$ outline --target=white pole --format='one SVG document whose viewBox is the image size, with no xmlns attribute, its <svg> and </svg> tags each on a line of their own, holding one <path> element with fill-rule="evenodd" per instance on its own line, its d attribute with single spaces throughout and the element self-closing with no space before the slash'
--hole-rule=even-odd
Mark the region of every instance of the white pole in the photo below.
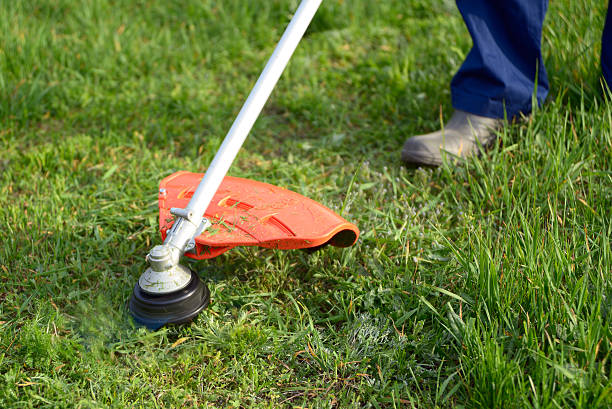
<svg viewBox="0 0 612 409">
<path fill-rule="evenodd" d="M 200 224 L 204 214 L 256 120 L 301 39 L 320 5 L 323 0 L 303 0 L 291 20 L 259 78 L 253 88 L 202 179 L 189 203 L 184 210 L 178 208 L 176 213 L 191 223 L 181 222 L 180 218 L 175 224 L 176 229 L 168 235 L 165 242 L 180 251 L 184 251 L 187 241 L 192 238 Z"/>
<path fill-rule="evenodd" d="M 194 212 L 193 216 L 197 219 L 201 218 L 217 190 L 269 97 L 293 53 L 310 23 L 322 0 L 303 0 L 300 5 L 247 99 L 235 120 L 188 205 L 186 208 Z"/>
</svg>

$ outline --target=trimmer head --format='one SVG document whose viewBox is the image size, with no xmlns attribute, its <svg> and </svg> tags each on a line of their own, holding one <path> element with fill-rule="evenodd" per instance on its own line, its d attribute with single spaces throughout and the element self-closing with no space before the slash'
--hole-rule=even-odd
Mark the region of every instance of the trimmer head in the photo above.
<svg viewBox="0 0 612 409">
<path fill-rule="evenodd" d="M 188 322 L 200 313 L 203 309 L 207 307 L 210 301 L 210 293 L 208 289 L 202 282 L 197 274 L 191 270 L 191 278 L 187 285 L 183 289 L 169 293 L 162 293 L 158 294 L 147 292 L 137 283 L 134 288 L 132 296 L 129 302 L 129 309 L 135 321 L 146 326 L 150 329 L 155 330 L 167 324 L 178 324 Z"/>
</svg>

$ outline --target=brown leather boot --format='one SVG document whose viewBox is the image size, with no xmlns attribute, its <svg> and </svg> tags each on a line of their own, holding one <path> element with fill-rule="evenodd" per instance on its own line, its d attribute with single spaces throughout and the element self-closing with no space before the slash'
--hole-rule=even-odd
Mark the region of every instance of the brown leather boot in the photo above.
<svg viewBox="0 0 612 409">
<path fill-rule="evenodd" d="M 457 109 L 443 129 L 432 133 L 414 136 L 407 139 L 402 149 L 401 158 L 404 162 L 417 165 L 439 166 L 442 162 L 442 156 L 445 151 L 448 158 L 463 158 L 480 153 L 481 146 L 485 148 L 491 145 L 497 137 L 496 133 L 503 125 L 503 119 L 490 118 L 476 115 Z"/>
</svg>

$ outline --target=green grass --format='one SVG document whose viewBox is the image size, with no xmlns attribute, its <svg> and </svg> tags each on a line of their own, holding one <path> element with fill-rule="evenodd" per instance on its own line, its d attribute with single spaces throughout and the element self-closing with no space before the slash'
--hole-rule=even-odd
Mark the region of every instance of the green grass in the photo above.
<svg viewBox="0 0 612 409">
<path fill-rule="evenodd" d="M 203 170 L 208 164 L 298 3 L 294 0 L 238 1 L 0 1 L 0 408 L 55 407 L 306 407 L 310 408 L 387 407 L 609 408 L 612 404 L 611 358 L 612 346 L 612 105 L 600 95 L 598 55 L 606 2 L 552 1 L 543 38 L 552 91 L 548 102 L 528 120 L 506 128 L 492 151 L 457 168 L 405 169 L 398 160 L 404 137 L 434 129 L 451 112 L 448 82 L 471 46 L 468 35 L 452 1 L 406 1 L 326 0 L 229 173 L 290 188 L 340 211 L 362 229 L 360 241 L 350 249 L 328 248 L 314 254 L 247 248 L 235 249 L 213 260 L 192 265 L 211 288 L 213 304 L 191 324 L 152 332 L 134 326 L 125 307 L 135 282 L 145 267 L 144 255 L 158 242 L 156 196 L 158 181 L 175 170 Z"/>
</svg>

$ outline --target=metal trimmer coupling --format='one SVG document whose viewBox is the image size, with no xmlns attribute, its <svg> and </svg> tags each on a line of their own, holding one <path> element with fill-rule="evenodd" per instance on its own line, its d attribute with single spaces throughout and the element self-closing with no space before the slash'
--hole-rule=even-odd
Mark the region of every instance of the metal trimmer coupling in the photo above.
<svg viewBox="0 0 612 409">
<path fill-rule="evenodd" d="M 153 247 L 147 257 L 150 267 L 141 276 L 139 280 L 139 284 L 143 291 L 152 294 L 165 294 L 180 290 L 188 285 L 191 278 L 191 273 L 189 269 L 177 263 L 171 247 L 167 245 L 164 244 Z"/>
</svg>

